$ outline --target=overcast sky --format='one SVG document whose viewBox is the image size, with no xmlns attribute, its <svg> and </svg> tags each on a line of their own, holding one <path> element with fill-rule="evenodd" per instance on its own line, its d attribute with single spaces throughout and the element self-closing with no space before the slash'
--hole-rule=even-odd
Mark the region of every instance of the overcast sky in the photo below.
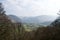
<svg viewBox="0 0 60 40">
<path fill-rule="evenodd" d="M 57 14 L 60 9 L 60 0 L 0 0 L 0 3 L 1 1 L 4 5 L 6 12 L 6 14 L 10 14 L 18 16 L 23 16 L 21 17 L 29 16 L 27 17 L 31 16 L 35 16 L 46 15 L 57 15 Z"/>
</svg>

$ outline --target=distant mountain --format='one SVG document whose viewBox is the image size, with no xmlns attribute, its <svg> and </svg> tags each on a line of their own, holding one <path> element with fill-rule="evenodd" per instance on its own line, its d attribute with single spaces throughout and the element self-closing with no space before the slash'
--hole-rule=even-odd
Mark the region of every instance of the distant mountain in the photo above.
<svg viewBox="0 0 60 40">
<path fill-rule="evenodd" d="M 49 25 L 53 22 L 52 21 L 48 21 L 46 22 L 41 23 L 39 24 L 45 25 Z"/>
<path fill-rule="evenodd" d="M 14 23 L 20 23 L 21 21 L 22 20 L 18 17 L 14 15 L 8 15 L 9 19 L 12 19 L 10 20 Z"/>
<path fill-rule="evenodd" d="M 44 25 L 48 25 L 56 19 L 56 16 L 52 16 L 42 15 L 43 16 L 31 17 L 25 17 L 21 19 L 23 23 L 35 23 Z"/>
<path fill-rule="evenodd" d="M 17 22 L 28 23 L 33 23 L 37 24 L 48 25 L 56 19 L 56 16 L 49 16 L 45 15 L 33 17 L 26 17 L 20 18 L 14 15 L 9 15 L 10 19 L 11 19 Z"/>
</svg>

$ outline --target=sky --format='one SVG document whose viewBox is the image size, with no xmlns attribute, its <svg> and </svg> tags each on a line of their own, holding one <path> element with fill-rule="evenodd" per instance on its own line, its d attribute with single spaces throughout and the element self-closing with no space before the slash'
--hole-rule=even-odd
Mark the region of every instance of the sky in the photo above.
<svg viewBox="0 0 60 40">
<path fill-rule="evenodd" d="M 4 6 L 4 8 L 6 12 L 7 15 L 15 15 L 21 17 L 19 16 L 24 17 L 37 16 L 44 15 L 48 15 L 57 16 L 58 11 L 59 13 L 60 7 L 60 0 L 0 0 L 0 2 L 2 2 Z"/>
</svg>

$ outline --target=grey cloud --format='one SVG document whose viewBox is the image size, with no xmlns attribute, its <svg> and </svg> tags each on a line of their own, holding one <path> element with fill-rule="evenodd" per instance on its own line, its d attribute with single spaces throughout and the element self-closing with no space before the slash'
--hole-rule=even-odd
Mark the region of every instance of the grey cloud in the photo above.
<svg viewBox="0 0 60 40">
<path fill-rule="evenodd" d="M 7 14 L 12 14 L 20 16 L 32 16 L 45 15 L 56 15 L 57 12 L 60 7 L 57 7 L 60 6 L 56 4 L 55 6 L 54 4 L 55 2 L 51 0 L 5 0 L 4 3 L 5 9 Z M 52 2 L 51 3 L 51 1 L 52 1 Z M 58 2 L 57 1 L 57 3 L 58 3 Z M 56 5 L 57 5 L 58 6 L 56 6 Z M 53 7 L 54 7 L 54 8 L 53 9 Z M 58 9 L 57 10 L 57 8 L 58 8 Z"/>
</svg>

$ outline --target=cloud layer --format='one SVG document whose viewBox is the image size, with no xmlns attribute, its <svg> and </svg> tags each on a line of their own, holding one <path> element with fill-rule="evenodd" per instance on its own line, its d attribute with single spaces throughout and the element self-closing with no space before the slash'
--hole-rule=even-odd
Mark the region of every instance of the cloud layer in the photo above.
<svg viewBox="0 0 60 40">
<path fill-rule="evenodd" d="M 11 14 L 19 16 L 24 16 L 22 17 L 27 16 L 33 16 L 46 15 L 58 15 L 56 14 L 59 10 L 60 8 L 60 0 L 4 0 L 2 1 L 5 7 L 5 9 L 7 14 Z"/>
</svg>

